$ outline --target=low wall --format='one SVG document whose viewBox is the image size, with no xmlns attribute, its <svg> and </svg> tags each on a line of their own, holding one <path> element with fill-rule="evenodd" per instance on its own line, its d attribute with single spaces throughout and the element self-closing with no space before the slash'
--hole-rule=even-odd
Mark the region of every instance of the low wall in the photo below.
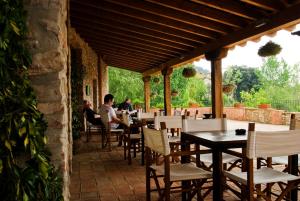
<svg viewBox="0 0 300 201">
<path fill-rule="evenodd" d="M 300 113 L 298 112 L 287 112 L 283 110 L 279 110 L 271 108 L 266 109 L 252 108 L 245 108 L 225 107 L 224 109 L 224 113 L 225 113 L 228 119 L 234 120 L 247 121 L 265 123 L 269 124 L 282 125 L 289 125 L 290 121 L 290 117 L 291 113 L 295 113 L 297 117 L 300 117 Z M 203 116 L 203 114 L 207 113 L 211 113 L 211 108 L 209 107 L 201 107 L 199 108 L 182 108 L 182 114 L 185 109 L 189 110 L 191 116 L 195 115 L 196 111 L 197 109 L 198 111 L 198 116 Z M 150 112 L 157 112 L 160 110 L 156 108 L 151 108 Z M 174 108 L 172 108 L 172 115 L 174 112 Z"/>
</svg>

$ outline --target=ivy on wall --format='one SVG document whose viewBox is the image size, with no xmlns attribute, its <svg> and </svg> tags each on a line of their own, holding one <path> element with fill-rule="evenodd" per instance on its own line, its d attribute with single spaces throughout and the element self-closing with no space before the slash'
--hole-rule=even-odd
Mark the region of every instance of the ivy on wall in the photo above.
<svg viewBox="0 0 300 201">
<path fill-rule="evenodd" d="M 49 152 L 45 147 L 47 139 L 44 133 L 47 126 L 42 114 L 37 108 L 37 103 L 35 95 L 29 81 L 27 68 L 31 63 L 31 58 L 26 46 L 25 38 L 26 34 L 25 12 L 23 8 L 23 1 L 17 0 L 0 0 L 0 196 L 2 201 L 27 201 L 40 200 L 44 201 L 63 200 L 62 195 L 62 180 L 52 164 L 50 163 Z"/>
</svg>

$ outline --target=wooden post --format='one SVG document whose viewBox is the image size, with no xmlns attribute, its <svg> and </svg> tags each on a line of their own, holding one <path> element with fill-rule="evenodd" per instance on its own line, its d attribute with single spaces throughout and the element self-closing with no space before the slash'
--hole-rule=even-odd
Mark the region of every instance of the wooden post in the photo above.
<svg viewBox="0 0 300 201">
<path fill-rule="evenodd" d="M 104 97 L 108 92 L 108 67 L 103 60 L 101 56 L 102 55 L 98 55 L 98 98 L 98 107 L 102 105 L 104 102 Z"/>
<path fill-rule="evenodd" d="M 150 83 L 151 77 L 149 76 L 144 77 L 142 78 L 144 83 L 144 96 L 145 108 L 145 112 L 150 112 Z"/>
<path fill-rule="evenodd" d="M 161 71 L 164 78 L 164 104 L 165 116 L 170 115 L 171 115 L 171 82 L 170 77 L 173 71 L 173 69 L 171 68 L 166 68 Z"/>
<path fill-rule="evenodd" d="M 219 49 L 214 51 L 206 53 L 205 56 L 207 60 L 211 61 L 211 78 L 212 108 L 212 113 L 214 118 L 222 118 L 223 113 L 223 109 L 222 84 L 222 61 L 221 63 L 222 58 L 226 57 L 227 55 L 227 49 Z"/>
</svg>

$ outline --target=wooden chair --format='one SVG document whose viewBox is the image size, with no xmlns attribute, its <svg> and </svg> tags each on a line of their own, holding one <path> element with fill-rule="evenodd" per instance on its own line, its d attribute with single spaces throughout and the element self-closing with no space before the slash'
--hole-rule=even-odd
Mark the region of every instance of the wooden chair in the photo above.
<svg viewBox="0 0 300 201">
<path fill-rule="evenodd" d="M 115 142 L 119 142 L 119 139 L 121 139 L 121 135 L 122 135 L 124 131 L 123 129 L 119 129 L 111 128 L 111 124 L 110 119 L 108 115 L 108 112 L 103 112 L 99 115 L 101 115 L 101 120 L 103 124 L 103 136 L 105 139 L 104 143 L 104 147 L 108 146 L 108 150 L 112 151 L 111 150 L 111 146 L 113 141 L 112 138 L 113 137 L 115 137 Z"/>
<path fill-rule="evenodd" d="M 197 120 L 193 119 L 185 119 L 187 118 L 183 117 L 182 129 L 182 132 L 205 131 L 222 131 L 227 130 L 227 122 L 225 114 L 223 118 Z M 213 161 L 212 160 L 212 154 L 210 153 L 205 153 L 207 154 L 202 154 L 198 156 L 193 156 L 194 161 L 200 161 L 200 163 L 202 167 L 208 169 L 206 170 L 211 170 Z M 235 156 L 229 154 L 223 153 L 223 157 L 222 155 L 223 160 L 224 168 L 227 169 L 226 164 L 231 164 L 228 170 L 230 170 L 238 166 L 242 160 L 242 159 Z"/>
<path fill-rule="evenodd" d="M 124 113 L 122 114 L 123 122 L 126 127 L 124 130 L 123 136 L 124 146 L 124 158 L 125 160 L 128 159 L 128 165 L 131 165 L 132 161 L 131 152 L 132 149 L 135 157 L 136 157 L 137 150 L 140 150 L 141 138 L 141 134 L 139 129 L 139 125 L 135 124 L 132 124 L 130 121 L 129 115 L 128 113 Z M 138 133 L 133 133 L 134 129 L 138 131 Z"/>
<path fill-rule="evenodd" d="M 255 200 L 254 195 L 255 190 L 258 197 L 263 198 L 266 200 L 271 200 L 271 195 L 270 191 L 272 186 L 276 183 L 287 182 L 286 188 L 282 189 L 281 194 L 277 197 L 276 201 L 282 200 L 290 191 L 298 186 L 300 182 L 300 177 L 273 169 L 269 166 L 254 170 L 253 165 L 253 160 L 256 158 L 268 158 L 278 156 L 284 156 L 298 154 L 300 153 L 300 130 L 291 130 L 289 131 L 267 131 L 269 132 L 255 131 L 257 132 L 252 131 L 248 132 L 248 136 L 246 156 L 247 172 L 241 172 L 225 171 L 224 174 L 227 177 L 245 186 L 246 186 L 247 195 L 241 199 L 246 199 L 249 201 Z M 267 184 L 265 189 L 261 191 L 261 184 Z"/>
<path fill-rule="evenodd" d="M 89 142 L 89 139 L 92 133 L 98 133 L 100 134 L 102 138 L 102 143 L 103 141 L 103 131 L 102 133 L 103 128 L 102 125 L 94 125 L 88 121 L 87 122 L 87 117 L 85 111 L 84 114 L 84 129 L 86 136 L 86 142 Z"/>
<path fill-rule="evenodd" d="M 212 173 L 189 163 L 185 164 L 178 163 L 174 164 L 170 164 L 170 158 L 174 156 L 178 156 L 195 154 L 195 151 L 183 152 L 179 152 L 171 153 L 166 129 L 162 130 L 148 129 L 150 128 L 143 127 L 144 137 L 145 135 L 146 153 L 146 200 L 149 201 L 151 200 L 151 191 L 157 190 L 159 195 L 159 200 L 170 201 L 170 193 L 176 193 L 186 191 L 190 191 L 188 200 L 192 200 L 192 199 L 197 193 L 197 201 L 203 200 L 201 189 L 206 180 L 212 178 Z M 155 152 L 161 154 L 163 158 L 163 165 L 158 165 L 153 163 L 153 156 L 152 152 Z M 192 181 L 192 184 L 189 189 L 183 190 L 179 183 L 181 181 Z M 156 185 L 156 189 L 152 189 L 150 184 L 152 178 Z M 163 178 L 164 187 L 161 187 L 160 184 L 159 177 Z M 175 183 L 179 185 L 171 186 Z M 163 128 L 166 125 L 162 125 Z"/>
</svg>

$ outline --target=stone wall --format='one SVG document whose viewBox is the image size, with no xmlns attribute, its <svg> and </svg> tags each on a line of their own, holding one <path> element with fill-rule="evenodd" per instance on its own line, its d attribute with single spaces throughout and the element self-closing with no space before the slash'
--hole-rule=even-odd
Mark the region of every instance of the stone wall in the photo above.
<svg viewBox="0 0 300 201">
<path fill-rule="evenodd" d="M 83 70 L 84 74 L 83 79 L 83 99 L 90 101 L 94 110 L 97 110 L 99 104 L 97 100 L 97 97 L 93 97 L 98 94 L 99 94 L 97 90 L 95 93 L 93 90 L 94 89 L 98 90 L 98 86 L 94 87 L 93 84 L 93 80 L 96 80 L 96 85 L 98 81 L 98 56 L 94 50 L 77 34 L 74 28 L 70 28 L 69 31 L 69 41 L 71 48 L 78 49 L 80 49 L 82 53 L 81 57 Z M 89 86 L 90 90 L 89 96 L 86 92 L 86 86 Z"/>
<path fill-rule="evenodd" d="M 56 167 L 60 169 L 62 173 L 64 183 L 63 194 L 65 201 L 69 200 L 69 183 L 70 161 L 72 152 L 70 144 L 72 143 L 71 135 L 70 114 L 70 86 L 69 77 L 70 69 L 68 63 L 69 61 L 68 56 L 69 52 L 67 34 L 67 20 L 68 0 L 24 0 L 25 9 L 28 11 L 28 31 L 29 29 L 28 40 L 32 56 L 32 65 L 30 69 L 30 76 L 32 84 L 37 96 L 38 102 L 38 109 L 44 114 L 49 126 L 45 134 L 48 136 L 48 146 L 52 153 L 52 161 Z"/>
</svg>

